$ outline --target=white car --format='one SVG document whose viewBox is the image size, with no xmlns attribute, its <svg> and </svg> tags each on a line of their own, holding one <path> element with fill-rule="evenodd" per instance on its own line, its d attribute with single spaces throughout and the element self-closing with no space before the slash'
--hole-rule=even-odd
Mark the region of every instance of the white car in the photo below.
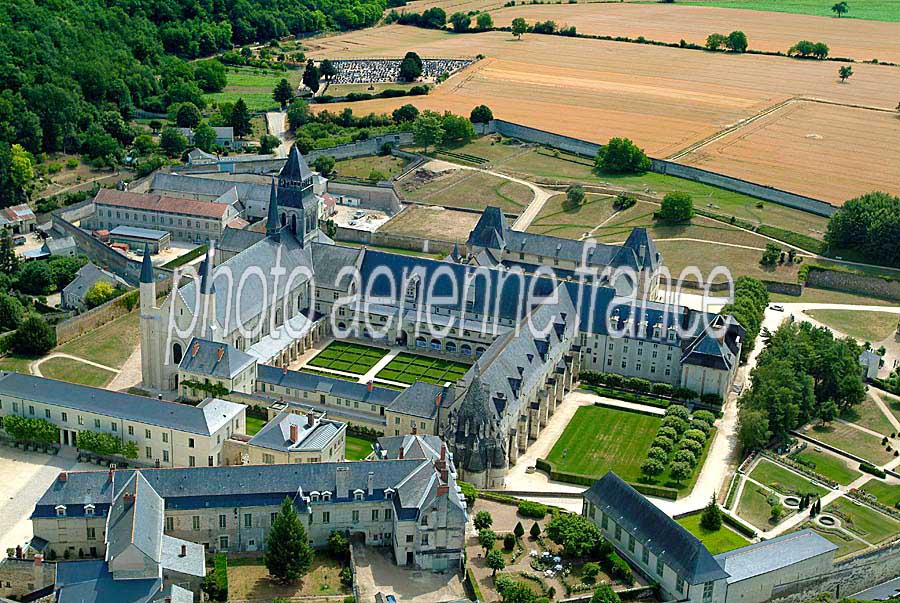
<svg viewBox="0 0 900 603">
<path fill-rule="evenodd" d="M 773 304 L 772 306 L 771 304 L 771 309 L 775 311 L 782 312 L 784 311 L 784 307 L 781 305 L 777 304 Z"/>
</svg>

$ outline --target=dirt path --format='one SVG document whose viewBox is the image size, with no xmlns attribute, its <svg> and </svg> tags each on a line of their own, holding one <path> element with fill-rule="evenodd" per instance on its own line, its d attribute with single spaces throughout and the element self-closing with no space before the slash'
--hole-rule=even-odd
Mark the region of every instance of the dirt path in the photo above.
<svg viewBox="0 0 900 603">
<path fill-rule="evenodd" d="M 287 157 L 293 137 L 290 132 L 288 126 L 286 113 L 281 111 L 275 111 L 265 113 L 268 133 L 279 138 L 282 142 L 275 151 L 276 156 L 281 157 Z"/>
</svg>

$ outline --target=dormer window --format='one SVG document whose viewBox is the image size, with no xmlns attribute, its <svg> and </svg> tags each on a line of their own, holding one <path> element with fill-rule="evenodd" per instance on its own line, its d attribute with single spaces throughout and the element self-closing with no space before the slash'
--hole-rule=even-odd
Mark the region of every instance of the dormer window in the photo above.
<svg viewBox="0 0 900 603">
<path fill-rule="evenodd" d="M 330 491 L 326 491 L 322 493 L 322 499 L 327 502 L 331 500 L 331 493 Z"/>
<path fill-rule="evenodd" d="M 95 515 L 95 506 L 92 504 L 89 504 L 85 505 L 84 510 L 85 516 L 87 516 L 91 517 Z"/>
<path fill-rule="evenodd" d="M 354 490 L 354 500 L 359 501 L 363 500 L 364 495 L 364 491 L 360 489 L 356 489 L 358 490 Z"/>
<path fill-rule="evenodd" d="M 386 499 L 391 500 L 393 497 L 395 491 L 393 489 L 389 488 L 387 489 L 386 489 L 384 493 Z"/>
<path fill-rule="evenodd" d="M 310 493 L 311 501 L 314 502 L 318 502 L 320 494 L 318 491 L 314 491 Z"/>
<path fill-rule="evenodd" d="M 668 341 L 673 342 L 676 340 L 676 331 L 674 327 L 670 327 L 669 331 L 668 332 Z"/>
<path fill-rule="evenodd" d="M 58 517 L 65 517 L 66 515 L 66 506 L 64 505 L 57 505 L 55 508 L 57 518 Z"/>
<path fill-rule="evenodd" d="M 415 301 L 417 298 L 419 279 L 418 275 L 415 275 L 408 281 L 405 294 L 407 301 Z"/>
</svg>

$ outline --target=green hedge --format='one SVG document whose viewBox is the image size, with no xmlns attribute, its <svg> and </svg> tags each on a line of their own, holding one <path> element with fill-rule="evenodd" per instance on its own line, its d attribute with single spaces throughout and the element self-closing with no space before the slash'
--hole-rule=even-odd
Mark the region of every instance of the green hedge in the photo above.
<svg viewBox="0 0 900 603">
<path fill-rule="evenodd" d="M 208 245 L 200 245 L 194 249 L 178 257 L 163 265 L 162 268 L 171 269 L 181 266 L 199 257 L 208 251 Z"/>
<path fill-rule="evenodd" d="M 821 255 L 827 250 L 827 244 L 823 241 L 803 234 L 763 224 L 756 229 L 760 234 L 771 237 L 813 253 Z"/>
<path fill-rule="evenodd" d="M 594 484 L 598 478 L 594 476 L 564 472 L 555 470 L 553 463 L 544 459 L 538 458 L 535 464 L 537 469 L 547 472 L 550 479 L 578 485 L 590 486 Z M 677 500 L 679 493 L 677 489 L 651 484 L 647 484 L 636 482 L 629 482 L 629 485 L 642 494 L 649 496 L 654 496 L 671 500 Z"/>
<path fill-rule="evenodd" d="M 737 520 L 727 513 L 720 513 L 723 522 L 745 536 L 750 538 L 754 538 L 757 536 L 757 532 L 748 526 Z"/>
<path fill-rule="evenodd" d="M 519 502 L 518 507 L 518 511 L 522 516 L 535 519 L 543 519 L 547 513 L 547 506 L 543 504 L 524 500 Z"/>
<path fill-rule="evenodd" d="M 227 557 L 221 553 L 214 556 L 214 568 L 204 578 L 202 585 L 202 589 L 209 596 L 210 600 L 215 601 L 224 602 L 228 600 Z"/>
<path fill-rule="evenodd" d="M 880 478 L 886 478 L 886 473 L 882 470 L 868 463 L 860 463 L 859 468 L 860 471 L 873 475 Z"/>
<path fill-rule="evenodd" d="M 484 602 L 485 600 L 480 590 L 477 580 L 472 572 L 471 568 L 466 568 L 466 580 L 465 584 L 468 596 L 472 597 L 474 601 Z"/>
</svg>

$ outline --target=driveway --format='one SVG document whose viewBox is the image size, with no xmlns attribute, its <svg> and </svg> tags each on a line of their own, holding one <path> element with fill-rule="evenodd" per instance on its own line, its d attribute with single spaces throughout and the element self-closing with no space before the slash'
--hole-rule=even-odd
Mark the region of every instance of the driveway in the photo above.
<svg viewBox="0 0 900 603">
<path fill-rule="evenodd" d="M 269 134 L 279 138 L 282 142 L 275 151 L 275 155 L 279 157 L 287 157 L 289 152 L 292 140 L 288 126 L 286 113 L 281 111 L 273 111 L 265 114 Z"/>
<path fill-rule="evenodd" d="M 379 592 L 393 595 L 403 603 L 435 603 L 466 598 L 464 586 L 458 574 L 448 572 L 443 574 L 411 569 L 393 564 L 391 550 L 383 547 L 367 547 L 358 542 L 353 542 L 354 568 L 359 589 L 360 601 L 369 602 L 375 601 L 375 595 Z"/>
<path fill-rule="evenodd" d="M 29 518 L 37 501 L 62 471 L 81 470 L 99 470 L 98 466 L 78 463 L 75 458 L 73 449 L 64 449 L 56 456 L 28 451 L 0 446 L 0 482 L 3 486 L 0 502 L 0 553 L 9 548 L 24 543 L 33 535 Z"/>
</svg>

